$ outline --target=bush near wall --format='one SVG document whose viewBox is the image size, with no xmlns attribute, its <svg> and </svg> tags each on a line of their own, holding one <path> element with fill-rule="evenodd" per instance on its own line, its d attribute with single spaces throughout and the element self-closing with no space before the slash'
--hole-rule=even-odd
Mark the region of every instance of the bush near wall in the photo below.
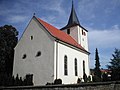
<svg viewBox="0 0 120 90">
<path fill-rule="evenodd" d="M 24 86 L 33 85 L 32 79 L 32 75 L 29 75 L 29 74 L 25 76 L 25 79 L 22 79 L 22 77 L 19 77 L 17 73 L 17 75 L 14 79 L 14 76 L 9 75 L 5 74 L 0 74 L 0 86 Z"/>
</svg>

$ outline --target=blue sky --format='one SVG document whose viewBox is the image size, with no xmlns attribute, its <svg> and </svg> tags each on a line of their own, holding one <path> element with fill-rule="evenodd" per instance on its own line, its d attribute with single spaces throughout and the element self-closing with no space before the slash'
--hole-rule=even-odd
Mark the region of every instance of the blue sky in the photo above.
<svg viewBox="0 0 120 90">
<path fill-rule="evenodd" d="M 89 32 L 88 33 L 89 43 L 90 59 L 90 68 L 94 68 L 95 59 L 94 61 L 95 55 L 95 48 L 98 48 L 101 66 L 101 68 L 106 68 L 105 65 L 107 65 L 110 60 L 112 57 L 111 53 L 112 54 L 115 48 L 116 48 L 120 49 L 120 4 L 120 0 L 73 0 L 74 2 L 74 6 L 81 25 L 86 28 Z M 19 32 L 19 37 L 20 37 L 26 27 L 33 15 L 33 13 L 36 13 L 36 16 L 46 21 L 54 26 L 58 28 L 61 28 L 67 24 L 71 9 L 71 4 L 72 0 L 0 0 L 0 26 L 2 26 L 6 24 L 13 25 Z"/>
</svg>

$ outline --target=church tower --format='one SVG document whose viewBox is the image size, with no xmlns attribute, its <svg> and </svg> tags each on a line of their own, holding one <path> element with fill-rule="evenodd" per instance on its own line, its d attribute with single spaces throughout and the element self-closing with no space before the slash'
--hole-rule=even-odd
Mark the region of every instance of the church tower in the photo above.
<svg viewBox="0 0 120 90">
<path fill-rule="evenodd" d="M 65 27 L 61 28 L 61 30 L 68 34 L 77 42 L 86 50 L 88 51 L 88 43 L 87 32 L 88 32 L 85 28 L 81 26 L 76 13 L 74 7 L 73 1 L 72 0 L 72 5 L 71 12 L 67 25 Z"/>
</svg>

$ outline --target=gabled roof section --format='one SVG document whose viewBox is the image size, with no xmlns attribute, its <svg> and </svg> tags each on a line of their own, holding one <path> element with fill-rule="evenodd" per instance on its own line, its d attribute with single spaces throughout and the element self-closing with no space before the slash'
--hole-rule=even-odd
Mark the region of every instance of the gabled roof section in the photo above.
<svg viewBox="0 0 120 90">
<path fill-rule="evenodd" d="M 72 2 L 72 7 L 71 12 L 68 23 L 66 26 L 61 29 L 62 30 L 68 28 L 72 26 L 79 25 L 80 27 L 80 24 L 76 13 L 74 8 L 73 1 Z"/>
<path fill-rule="evenodd" d="M 74 40 L 71 36 L 60 30 L 51 25 L 44 21 L 39 18 L 37 18 L 35 17 L 41 25 L 43 25 L 44 28 L 55 38 L 66 43 L 78 48 L 86 52 L 87 52 L 83 47 Z"/>
</svg>

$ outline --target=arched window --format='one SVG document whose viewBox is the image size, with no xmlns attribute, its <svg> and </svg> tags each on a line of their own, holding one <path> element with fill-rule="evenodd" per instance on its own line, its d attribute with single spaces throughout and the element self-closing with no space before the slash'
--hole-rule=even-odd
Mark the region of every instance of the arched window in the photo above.
<svg viewBox="0 0 120 90">
<path fill-rule="evenodd" d="M 85 61 L 83 61 L 83 75 L 85 72 Z"/>
<path fill-rule="evenodd" d="M 77 69 L 77 61 L 76 57 L 74 62 L 75 66 L 75 76 L 79 75 L 78 74 Z"/>
<path fill-rule="evenodd" d="M 68 70 L 67 67 L 68 69 L 67 64 L 67 56 L 65 54 L 64 59 L 64 75 L 68 75 Z"/>
</svg>

